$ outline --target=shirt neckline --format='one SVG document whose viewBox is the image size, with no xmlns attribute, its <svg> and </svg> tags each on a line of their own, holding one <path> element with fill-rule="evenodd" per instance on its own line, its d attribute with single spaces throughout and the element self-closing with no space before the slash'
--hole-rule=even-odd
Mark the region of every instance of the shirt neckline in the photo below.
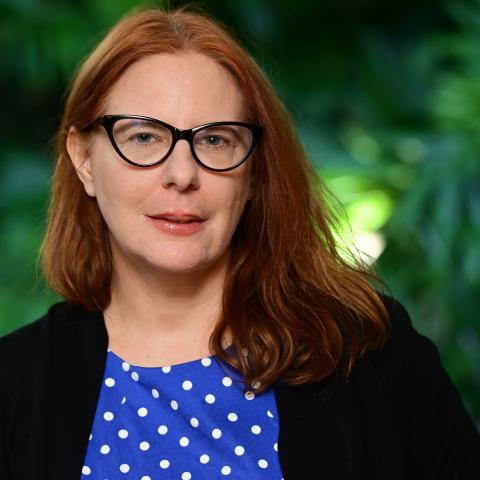
<svg viewBox="0 0 480 480">
<path fill-rule="evenodd" d="M 213 354 L 209 356 L 205 357 L 201 357 L 191 360 L 184 362 L 174 364 L 148 367 L 150 366 L 143 366 L 135 365 L 125 360 L 118 355 L 109 348 L 107 350 L 107 354 L 114 358 L 118 363 L 127 364 L 131 368 L 138 370 L 150 371 L 170 369 L 174 367 L 176 368 L 190 366 L 196 363 L 202 363 L 203 366 L 208 366 L 214 361 L 218 361 L 217 355 Z M 230 352 L 234 346 L 230 345 L 224 349 Z"/>
</svg>

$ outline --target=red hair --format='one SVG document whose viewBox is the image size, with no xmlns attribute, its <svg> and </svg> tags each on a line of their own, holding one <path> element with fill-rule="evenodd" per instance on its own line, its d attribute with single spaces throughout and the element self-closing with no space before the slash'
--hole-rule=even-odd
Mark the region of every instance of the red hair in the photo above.
<svg viewBox="0 0 480 480">
<path fill-rule="evenodd" d="M 132 64 L 149 55 L 193 51 L 208 56 L 230 72 L 242 92 L 248 119 L 263 126 L 264 133 L 252 159 L 253 197 L 246 207 L 232 240 L 231 266 L 227 276 L 223 298 L 223 311 L 209 341 L 213 352 L 242 372 L 247 383 L 260 382 L 259 393 L 279 378 L 290 384 L 308 383 L 322 379 L 335 372 L 344 377 L 350 375 L 356 361 L 368 351 L 381 347 L 387 338 L 387 314 L 381 299 L 371 284 L 374 275 L 362 263 L 346 261 L 339 253 L 332 231 L 335 218 L 326 203 L 326 190 L 306 157 L 286 110 L 267 78 L 252 58 L 225 28 L 205 14 L 183 8 L 169 12 L 155 9 L 133 11 L 117 23 L 81 66 L 70 89 L 57 139 L 57 153 L 47 231 L 42 248 L 44 271 L 50 286 L 68 301 L 80 304 L 91 310 L 104 310 L 109 304 L 113 268 L 107 228 L 95 199 L 88 196 L 77 176 L 66 149 L 68 127 L 87 125 L 100 114 L 111 87 Z M 222 341 L 228 328 L 236 351 L 248 354 L 231 356 L 223 350 Z"/>
</svg>

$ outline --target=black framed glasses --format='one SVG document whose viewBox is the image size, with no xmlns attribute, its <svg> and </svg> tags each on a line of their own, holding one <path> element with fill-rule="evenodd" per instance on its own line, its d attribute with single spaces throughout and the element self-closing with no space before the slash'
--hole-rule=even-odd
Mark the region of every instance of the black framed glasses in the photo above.
<svg viewBox="0 0 480 480">
<path fill-rule="evenodd" d="M 242 164 L 252 152 L 260 137 L 263 129 L 260 125 L 233 121 L 223 121 L 208 123 L 189 129 L 180 129 L 154 118 L 137 115 L 104 115 L 81 129 L 88 130 L 100 125 L 105 129 L 113 147 L 123 160 L 138 167 L 150 167 L 160 164 L 170 155 L 178 141 L 183 139 L 188 142 L 193 156 L 198 163 L 207 169 L 218 172 L 225 172 L 236 168 Z"/>
</svg>

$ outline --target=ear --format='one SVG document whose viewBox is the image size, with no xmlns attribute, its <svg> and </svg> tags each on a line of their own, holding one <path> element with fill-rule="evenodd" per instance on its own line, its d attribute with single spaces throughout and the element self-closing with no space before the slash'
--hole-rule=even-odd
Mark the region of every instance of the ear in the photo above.
<svg viewBox="0 0 480 480">
<path fill-rule="evenodd" d="M 92 197 L 95 197 L 95 192 L 91 164 L 91 158 L 88 151 L 87 144 L 87 139 L 83 137 L 76 127 L 72 126 L 69 130 L 66 142 L 66 147 L 71 160 L 78 176 L 84 187 L 86 194 Z"/>
</svg>

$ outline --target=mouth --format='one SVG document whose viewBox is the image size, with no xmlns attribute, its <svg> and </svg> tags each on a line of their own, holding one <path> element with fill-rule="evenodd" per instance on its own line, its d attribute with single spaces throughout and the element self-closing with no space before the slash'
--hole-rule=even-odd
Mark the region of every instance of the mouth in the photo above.
<svg viewBox="0 0 480 480">
<path fill-rule="evenodd" d="M 164 232 L 179 235 L 189 235 L 197 232 L 202 228 L 202 224 L 206 219 L 198 215 L 184 212 L 171 212 L 167 213 L 162 213 L 151 215 L 147 215 L 147 217 L 153 224 L 157 228 Z"/>
<path fill-rule="evenodd" d="M 205 220 L 205 219 L 199 216 L 193 214 L 185 213 L 158 213 L 160 214 L 148 215 L 151 218 L 164 220 L 175 223 L 182 223 L 201 222 Z"/>
</svg>

